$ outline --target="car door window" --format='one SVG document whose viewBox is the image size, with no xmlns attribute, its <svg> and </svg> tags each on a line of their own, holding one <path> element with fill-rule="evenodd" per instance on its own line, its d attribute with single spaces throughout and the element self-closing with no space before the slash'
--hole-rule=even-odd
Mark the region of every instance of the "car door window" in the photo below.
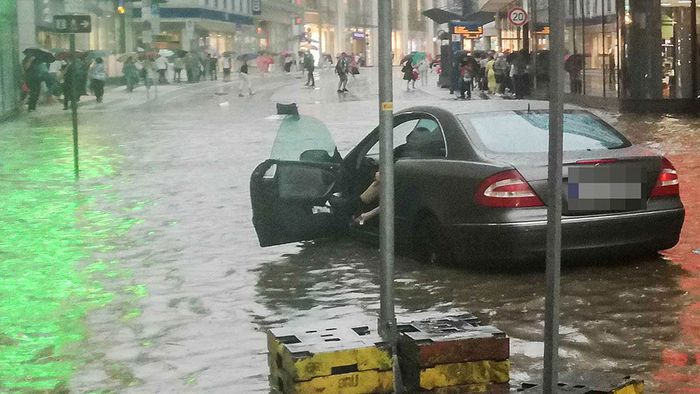
<svg viewBox="0 0 700 394">
<path fill-rule="evenodd" d="M 393 145 L 394 149 L 401 145 L 405 144 L 407 136 L 414 130 L 416 126 L 419 122 L 419 119 L 412 119 L 403 122 L 397 125 L 393 129 Z M 379 160 L 379 143 L 378 141 L 367 151 L 366 156 Z"/>
<path fill-rule="evenodd" d="M 431 118 L 421 118 L 415 128 L 407 137 L 407 147 L 403 157 L 420 158 L 426 158 L 445 157 L 446 154 L 445 143 L 442 131 L 437 121 Z"/>
<path fill-rule="evenodd" d="M 271 154 L 270 158 L 275 160 L 290 161 L 320 162 L 325 163 L 336 162 L 340 160 L 339 154 L 330 132 L 323 122 L 312 117 L 304 116 L 287 116 L 282 122 L 278 130 Z"/>
</svg>

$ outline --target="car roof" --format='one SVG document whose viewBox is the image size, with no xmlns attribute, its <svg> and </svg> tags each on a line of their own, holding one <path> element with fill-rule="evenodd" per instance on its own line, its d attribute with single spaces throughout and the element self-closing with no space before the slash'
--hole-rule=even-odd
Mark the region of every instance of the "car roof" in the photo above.
<svg viewBox="0 0 700 394">
<path fill-rule="evenodd" d="M 530 110 L 548 110 L 550 102 L 542 100 L 476 100 L 472 101 L 450 100 L 433 100 L 408 107 L 397 113 L 413 112 L 418 111 L 431 113 L 437 110 L 437 112 L 445 111 L 456 115 L 477 113 L 510 111 L 521 110 L 527 110 L 529 105 Z M 570 110 L 580 110 L 584 108 L 571 105 L 565 105 L 565 109 Z"/>
</svg>

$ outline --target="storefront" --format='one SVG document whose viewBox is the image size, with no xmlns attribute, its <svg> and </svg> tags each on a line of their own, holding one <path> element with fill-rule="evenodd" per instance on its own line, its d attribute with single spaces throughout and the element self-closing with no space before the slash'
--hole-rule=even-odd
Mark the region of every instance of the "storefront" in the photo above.
<svg viewBox="0 0 700 394">
<path fill-rule="evenodd" d="M 317 63 L 318 62 L 322 53 L 329 53 L 329 50 L 332 50 L 334 34 L 332 27 L 328 26 L 319 27 L 317 24 L 308 24 L 304 25 L 304 32 L 299 37 L 299 49 L 302 51 L 309 51 L 313 56 Z"/>
<path fill-rule="evenodd" d="M 480 41 L 483 35 L 483 27 L 477 24 L 465 22 L 451 22 L 449 25 L 450 32 L 453 45 L 453 50 L 465 50 L 470 52 L 474 50 L 484 50 L 480 46 Z"/>
<path fill-rule="evenodd" d="M 161 48 L 192 50 L 204 49 L 217 53 L 222 53 L 227 51 L 246 52 L 255 52 L 258 48 L 259 35 L 250 17 L 223 11 L 200 8 L 160 8 L 158 29 L 153 36 L 152 47 Z M 133 11 L 135 19 L 132 26 L 136 36 L 141 36 L 140 32 L 147 28 L 142 18 L 141 9 L 135 7 Z M 136 45 L 146 45 L 137 41 Z"/>
<path fill-rule="evenodd" d="M 567 49 L 570 54 L 581 55 L 584 59 L 582 72 L 583 86 L 582 95 L 617 99 L 622 110 L 647 111 L 682 111 L 697 108 L 700 76 L 700 62 L 698 58 L 697 15 L 698 8 L 695 0 L 576 0 L 569 4 L 567 24 Z"/>
<path fill-rule="evenodd" d="M 119 21 L 112 3 L 95 0 L 76 1 L 72 0 L 58 0 L 52 1 L 34 0 L 36 35 L 36 41 L 39 46 L 47 49 L 58 48 L 68 48 L 68 35 L 54 32 L 53 25 L 53 16 L 59 14 L 74 13 L 90 15 L 92 24 L 91 32 L 87 34 L 80 34 L 76 36 L 76 44 L 78 49 L 85 50 L 102 50 L 116 53 L 119 49 L 119 37 L 117 36 Z"/>
<path fill-rule="evenodd" d="M 698 13 L 700 0 L 567 0 L 565 42 L 566 48 L 568 80 L 565 88 L 571 101 L 587 104 L 609 104 L 630 111 L 692 111 L 700 107 L 700 65 L 698 31 Z M 496 23 L 499 30 L 500 51 L 527 48 L 530 52 L 545 53 L 549 50 L 547 1 L 518 2 L 508 4 L 499 10 Z M 522 6 L 530 12 L 530 21 L 526 28 L 517 28 L 507 23 L 507 13 L 513 6 Z M 546 72 L 546 61 L 534 65 L 537 69 Z M 532 25 L 536 32 L 526 33 Z M 579 85 L 580 89 L 572 88 Z"/>
</svg>

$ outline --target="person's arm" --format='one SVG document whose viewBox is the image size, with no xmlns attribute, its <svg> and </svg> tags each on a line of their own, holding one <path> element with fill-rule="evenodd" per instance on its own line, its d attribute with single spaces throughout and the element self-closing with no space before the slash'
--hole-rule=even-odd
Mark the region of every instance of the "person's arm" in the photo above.
<svg viewBox="0 0 700 394">
<path fill-rule="evenodd" d="M 359 224 L 360 225 L 364 225 L 365 222 L 373 218 L 379 214 L 380 207 L 378 206 L 371 210 L 372 211 L 365 212 L 361 214 L 355 218 L 355 222 Z"/>
</svg>

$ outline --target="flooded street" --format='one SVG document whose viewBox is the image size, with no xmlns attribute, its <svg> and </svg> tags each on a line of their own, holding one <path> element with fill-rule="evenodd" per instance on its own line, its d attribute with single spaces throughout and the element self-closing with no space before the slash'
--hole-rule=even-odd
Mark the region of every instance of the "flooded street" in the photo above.
<svg viewBox="0 0 700 394">
<path fill-rule="evenodd" d="M 257 95 L 239 99 L 233 85 L 208 83 L 162 93 L 158 99 L 136 107 L 124 99 L 114 106 L 90 104 L 81 109 L 81 180 L 73 181 L 69 115 L 57 112 L 26 116 L 0 125 L 0 196 L 4 202 L 0 215 L 0 362 L 0 390 L 151 393 L 167 392 L 269 393 L 265 329 L 282 325 L 375 324 L 379 307 L 379 254 L 376 246 L 351 239 L 332 239 L 260 249 L 251 221 L 249 178 L 254 167 L 268 157 L 278 124 L 272 119 L 276 102 L 298 102 L 301 113 L 317 117 L 328 125 L 343 155 L 377 124 L 375 85 L 370 69 L 348 85 L 351 93 L 341 100 L 336 96 L 332 71 L 322 75 L 319 90 L 302 89 L 300 79 L 275 77 L 256 82 Z M 680 243 L 663 255 L 635 260 L 592 261 L 562 270 L 561 374 L 592 371 L 637 376 L 646 380 L 648 393 L 700 393 L 700 143 L 700 118 L 602 114 L 633 141 L 666 153 L 679 171 L 686 218 Z M 449 268 L 428 268 L 405 256 L 396 262 L 396 306 L 399 321 L 435 314 L 469 311 L 511 336 L 512 381 L 539 380 L 542 367 L 545 275 L 543 269 L 515 269 L 510 272 Z M 448 94 L 434 88 L 407 93 L 397 89 L 395 96 L 398 109 L 420 103 L 439 104 Z"/>
</svg>

